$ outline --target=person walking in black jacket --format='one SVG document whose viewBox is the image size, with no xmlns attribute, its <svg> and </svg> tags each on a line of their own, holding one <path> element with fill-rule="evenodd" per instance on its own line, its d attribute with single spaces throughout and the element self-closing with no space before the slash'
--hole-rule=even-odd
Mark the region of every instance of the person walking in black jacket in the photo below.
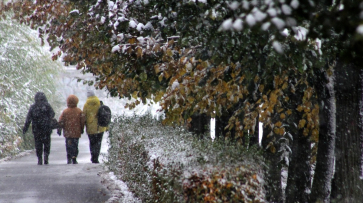
<svg viewBox="0 0 363 203">
<path fill-rule="evenodd" d="M 44 149 L 44 164 L 49 164 L 48 159 L 50 151 L 51 134 L 52 132 L 51 121 L 55 114 L 53 109 L 50 104 L 49 104 L 45 95 L 43 92 L 37 92 L 35 95 L 35 103 L 31 105 L 27 115 L 23 130 L 23 134 L 25 134 L 29 127 L 30 123 L 32 123 L 32 130 L 34 137 L 35 142 L 36 154 L 38 158 L 38 165 L 42 165 L 43 161 L 42 156 Z"/>
</svg>

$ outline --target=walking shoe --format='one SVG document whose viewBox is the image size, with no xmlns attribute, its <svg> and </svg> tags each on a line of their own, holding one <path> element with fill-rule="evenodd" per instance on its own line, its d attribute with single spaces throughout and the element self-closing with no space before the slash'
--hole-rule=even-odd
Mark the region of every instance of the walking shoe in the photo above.
<svg viewBox="0 0 363 203">
<path fill-rule="evenodd" d="M 46 154 L 44 156 L 44 164 L 47 165 L 48 164 L 49 156 L 50 155 Z"/>
<path fill-rule="evenodd" d="M 76 157 L 73 157 L 72 160 L 73 164 L 78 164 L 77 159 L 76 161 Z"/>
<path fill-rule="evenodd" d="M 72 159 L 70 158 L 67 159 L 67 164 L 72 164 Z"/>
<path fill-rule="evenodd" d="M 38 165 L 42 165 L 42 160 L 40 159 L 38 159 Z"/>
</svg>

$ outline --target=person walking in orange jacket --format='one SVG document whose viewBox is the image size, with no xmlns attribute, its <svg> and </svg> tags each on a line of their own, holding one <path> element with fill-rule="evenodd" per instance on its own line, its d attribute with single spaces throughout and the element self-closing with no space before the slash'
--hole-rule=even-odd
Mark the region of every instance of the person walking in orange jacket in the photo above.
<svg viewBox="0 0 363 203">
<path fill-rule="evenodd" d="M 67 164 L 78 164 L 77 160 L 78 152 L 78 147 L 79 139 L 84 132 L 85 118 L 81 109 L 77 107 L 79 100 L 76 95 L 70 95 L 67 99 L 67 108 L 64 110 L 59 118 L 59 123 L 60 127 L 57 132 L 60 136 L 63 128 L 63 135 L 65 138 L 66 149 L 67 155 Z"/>
</svg>

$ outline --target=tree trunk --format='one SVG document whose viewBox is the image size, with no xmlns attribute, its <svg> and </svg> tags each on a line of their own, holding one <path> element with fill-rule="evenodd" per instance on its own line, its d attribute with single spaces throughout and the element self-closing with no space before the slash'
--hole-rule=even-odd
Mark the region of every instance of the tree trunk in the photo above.
<svg viewBox="0 0 363 203">
<path fill-rule="evenodd" d="M 331 180 L 333 175 L 334 163 L 334 158 L 336 130 L 336 106 L 335 102 L 334 81 L 334 75 L 333 68 L 331 68 L 331 75 L 322 69 L 315 74 L 320 82 L 316 87 L 317 94 L 319 98 L 319 124 L 320 122 L 319 131 L 319 138 L 317 156 L 316 166 L 315 171 L 313 182 L 312 191 L 310 198 L 311 202 L 329 202 L 331 190 Z"/>
<path fill-rule="evenodd" d="M 255 130 L 254 134 L 250 134 L 249 137 L 249 147 L 253 147 L 251 146 L 258 145 L 259 143 L 259 116 L 257 116 L 256 121 Z"/>
<path fill-rule="evenodd" d="M 288 177 L 286 189 L 286 202 L 290 203 L 297 202 L 308 202 L 309 196 L 306 192 L 311 186 L 311 163 L 310 165 L 311 157 L 311 143 L 308 137 L 304 137 L 301 132 L 300 135 L 296 136 L 293 141 L 292 148 L 291 160 L 289 164 L 288 173 Z"/>
<path fill-rule="evenodd" d="M 192 120 L 189 127 L 189 131 L 198 135 L 201 139 L 205 133 L 207 133 L 208 128 L 209 130 L 210 117 L 209 117 L 205 114 L 194 114 L 191 116 Z"/>
<path fill-rule="evenodd" d="M 280 154 L 279 154 L 276 149 L 275 152 L 271 152 L 270 148 L 266 150 L 266 149 L 268 145 L 272 140 L 272 136 L 268 138 L 268 134 L 272 131 L 272 128 L 264 126 L 263 130 L 262 145 L 263 149 L 265 150 L 264 155 L 268 167 L 266 171 L 267 182 L 266 187 L 266 200 L 269 202 L 283 202 L 283 195 L 281 181 L 281 170 L 282 168 L 280 160 L 281 160 Z M 273 146 L 277 149 L 279 149 L 278 143 L 276 141 Z"/>
<path fill-rule="evenodd" d="M 225 130 L 225 128 L 228 124 L 228 122 L 232 115 L 232 113 L 226 113 L 223 115 L 215 118 L 215 137 L 218 138 L 225 138 L 227 133 L 229 132 L 229 129 Z M 233 129 L 230 131 L 231 135 L 230 138 L 233 139 L 235 138 L 235 129 Z"/>
<path fill-rule="evenodd" d="M 363 202 L 363 183 L 360 178 L 361 174 L 361 166 L 362 148 L 361 144 L 362 132 L 362 83 L 362 71 L 352 65 L 345 65 L 338 62 L 336 70 L 336 86 L 337 120 L 337 134 L 335 154 L 335 172 L 332 187 L 332 199 L 337 202 Z"/>
<path fill-rule="evenodd" d="M 249 91 L 252 96 L 249 99 L 251 103 L 255 103 L 257 100 L 261 98 L 261 94 L 258 89 L 260 81 L 258 81 L 252 80 L 249 85 L 248 88 L 248 93 Z M 254 134 L 249 134 L 249 139 L 248 143 L 249 147 L 260 144 L 259 143 L 259 116 L 258 114 L 255 121 Z M 257 76 L 258 76 L 262 73 L 260 71 Z"/>
<path fill-rule="evenodd" d="M 216 117 L 215 120 L 215 137 L 216 139 L 223 138 L 225 136 L 225 132 L 224 127 L 227 126 L 228 122 L 228 120 L 224 119 L 222 118 L 224 117 Z"/>
<path fill-rule="evenodd" d="M 292 120 L 289 123 L 288 132 L 291 132 L 293 138 L 292 143 L 290 146 L 292 152 L 289 158 L 291 162 L 287 163 L 288 167 L 288 176 L 286 190 L 286 203 L 301 202 L 309 202 L 309 194 L 306 193 L 311 187 L 311 142 L 308 136 L 303 136 L 303 129 L 298 129 L 297 125 L 293 125 L 298 123 L 302 117 L 302 113 L 296 113 L 293 117 L 289 118 Z M 298 105 L 297 101 L 302 101 L 304 94 L 304 89 L 289 94 L 289 98 L 293 101 L 288 108 L 291 109 L 297 109 Z M 291 79 L 290 83 L 295 86 L 297 81 Z M 291 141 L 289 139 L 289 144 Z"/>
</svg>

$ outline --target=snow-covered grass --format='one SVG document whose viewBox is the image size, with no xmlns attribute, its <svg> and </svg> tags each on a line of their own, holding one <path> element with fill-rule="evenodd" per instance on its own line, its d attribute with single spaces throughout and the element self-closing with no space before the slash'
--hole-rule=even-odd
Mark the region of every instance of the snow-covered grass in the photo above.
<svg viewBox="0 0 363 203">
<path fill-rule="evenodd" d="M 199 139 L 180 127 L 163 126 L 160 121 L 153 119 L 151 115 L 129 117 L 122 116 L 115 118 L 110 128 L 109 137 L 109 150 L 105 166 L 120 180 L 126 183 L 128 190 L 132 192 L 135 198 L 132 202 L 183 202 L 187 200 L 191 202 L 198 202 L 202 199 L 206 200 L 211 199 L 224 201 L 235 198 L 239 201 L 264 201 L 264 181 L 261 151 L 257 148 L 247 149 L 234 143 L 226 141 L 213 141 L 209 139 Z"/>
<path fill-rule="evenodd" d="M 32 142 L 32 137 L 30 133 L 23 137 L 21 129 L 23 126 L 29 106 L 34 102 L 34 96 L 37 91 L 43 91 L 55 110 L 58 106 L 57 94 L 55 94 L 57 86 L 56 86 L 58 70 L 61 68 L 61 64 L 52 61 L 49 53 L 42 49 L 39 45 L 40 43 L 36 32 L 25 26 L 23 26 L 9 19 L 0 20 L 0 158 L 20 152 L 24 148 L 29 149 Z"/>
</svg>

